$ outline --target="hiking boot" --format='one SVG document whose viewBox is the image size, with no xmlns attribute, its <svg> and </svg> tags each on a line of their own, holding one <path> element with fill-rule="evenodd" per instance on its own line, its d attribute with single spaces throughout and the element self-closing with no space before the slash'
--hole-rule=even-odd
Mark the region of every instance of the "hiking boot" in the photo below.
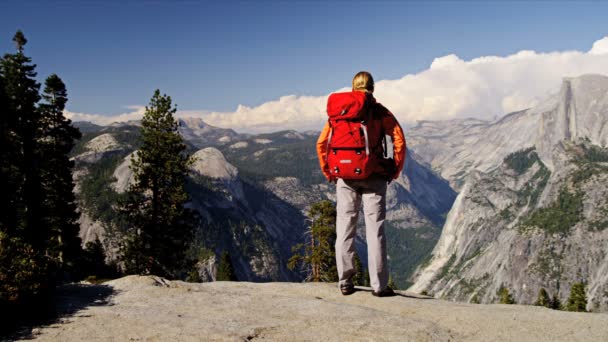
<svg viewBox="0 0 608 342">
<path fill-rule="evenodd" d="M 392 288 L 387 286 L 386 288 L 378 292 L 374 291 L 372 291 L 372 295 L 378 297 L 384 297 L 395 296 L 396 294 Z"/>
<path fill-rule="evenodd" d="M 343 296 L 344 295 L 349 295 L 354 293 L 355 291 L 354 285 L 350 284 L 340 285 L 340 290 Z"/>
</svg>

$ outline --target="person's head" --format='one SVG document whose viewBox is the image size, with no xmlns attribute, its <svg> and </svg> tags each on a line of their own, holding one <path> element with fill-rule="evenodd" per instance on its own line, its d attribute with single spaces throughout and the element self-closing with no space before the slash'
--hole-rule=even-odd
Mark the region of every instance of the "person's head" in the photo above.
<svg viewBox="0 0 608 342">
<path fill-rule="evenodd" d="M 365 71 L 359 71 L 354 77 L 352 81 L 352 91 L 361 91 L 369 93 L 373 93 L 374 89 L 374 81 L 372 76 L 369 72 Z"/>
</svg>

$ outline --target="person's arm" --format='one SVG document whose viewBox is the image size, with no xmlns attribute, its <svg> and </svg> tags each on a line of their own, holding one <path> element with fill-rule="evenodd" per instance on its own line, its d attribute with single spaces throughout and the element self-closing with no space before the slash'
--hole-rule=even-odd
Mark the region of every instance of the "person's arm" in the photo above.
<svg viewBox="0 0 608 342">
<path fill-rule="evenodd" d="M 396 166 L 396 171 L 392 178 L 394 179 L 398 178 L 401 173 L 403 169 L 406 156 L 406 142 L 403 131 L 401 127 L 396 119 L 392 113 L 388 112 L 388 114 L 383 121 L 385 133 L 392 138 L 393 144 L 393 154 Z"/>
<path fill-rule="evenodd" d="M 333 177 L 331 175 L 327 161 L 327 155 L 328 141 L 331 128 L 328 121 L 324 127 L 317 141 L 316 148 L 319 161 L 320 167 L 324 175 L 328 181 L 331 181 Z"/>
</svg>

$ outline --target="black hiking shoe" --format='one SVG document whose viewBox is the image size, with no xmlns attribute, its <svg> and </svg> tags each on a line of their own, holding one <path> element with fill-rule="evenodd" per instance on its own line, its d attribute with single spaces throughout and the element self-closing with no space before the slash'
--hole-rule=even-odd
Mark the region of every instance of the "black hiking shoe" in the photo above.
<svg viewBox="0 0 608 342">
<path fill-rule="evenodd" d="M 378 297 L 384 297 L 395 296 L 396 294 L 392 288 L 387 286 L 384 290 L 377 292 L 376 291 L 372 291 L 372 295 Z"/>
<path fill-rule="evenodd" d="M 341 285 L 340 288 L 342 295 L 349 295 L 354 293 L 355 291 L 354 285 L 350 284 L 345 284 L 347 285 Z"/>
</svg>

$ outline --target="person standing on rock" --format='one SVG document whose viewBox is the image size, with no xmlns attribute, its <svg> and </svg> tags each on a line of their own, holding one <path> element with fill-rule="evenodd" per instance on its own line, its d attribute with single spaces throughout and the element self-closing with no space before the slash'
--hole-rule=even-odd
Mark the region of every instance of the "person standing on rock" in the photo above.
<svg viewBox="0 0 608 342">
<path fill-rule="evenodd" d="M 374 81 L 370 72 L 362 71 L 355 75 L 352 81 L 352 92 L 333 93 L 328 99 L 327 108 L 329 119 L 319 137 L 316 146 L 321 169 L 326 178 L 331 182 L 336 182 L 337 206 L 336 234 L 336 258 L 341 294 L 346 295 L 354 293 L 355 289 L 352 279 L 356 272 L 354 265 L 356 228 L 360 209 L 363 204 L 368 252 L 368 265 L 372 295 L 380 297 L 395 295 L 393 290 L 388 285 L 389 277 L 384 223 L 386 211 L 386 197 L 387 183 L 399 176 L 404 166 L 406 150 L 406 143 L 402 129 L 393 114 L 373 98 Z M 392 139 L 392 151 L 387 151 L 386 135 Z"/>
</svg>

